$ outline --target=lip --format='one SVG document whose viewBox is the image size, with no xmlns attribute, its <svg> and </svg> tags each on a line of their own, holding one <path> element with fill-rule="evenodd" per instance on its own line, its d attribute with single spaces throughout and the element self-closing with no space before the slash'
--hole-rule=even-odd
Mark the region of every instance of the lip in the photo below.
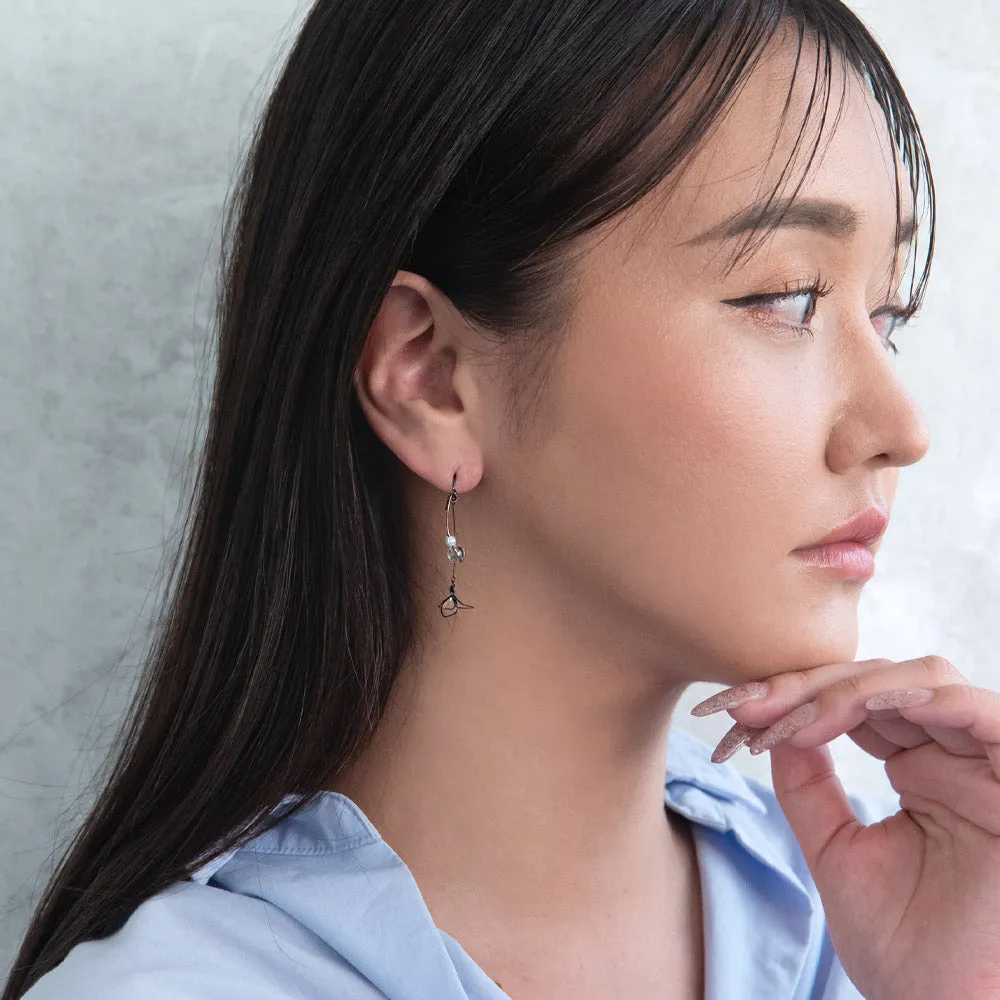
<svg viewBox="0 0 1000 1000">
<path fill-rule="evenodd" d="M 856 541 L 847 541 L 815 547 L 811 547 L 793 551 L 796 557 L 809 565 L 833 572 L 848 579 L 868 580 L 875 574 L 875 556 L 869 546 Z"/>
<path fill-rule="evenodd" d="M 807 553 L 828 546 L 833 546 L 839 543 L 852 542 L 865 546 L 870 546 L 884 534 L 889 522 L 889 514 L 885 508 L 877 505 L 872 505 L 861 511 L 834 529 L 818 541 L 793 551 Z"/>
</svg>

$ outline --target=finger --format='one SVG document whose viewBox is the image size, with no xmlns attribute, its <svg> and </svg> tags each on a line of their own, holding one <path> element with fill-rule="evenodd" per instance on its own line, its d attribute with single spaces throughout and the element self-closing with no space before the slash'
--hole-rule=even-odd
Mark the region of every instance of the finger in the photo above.
<svg viewBox="0 0 1000 1000">
<path fill-rule="evenodd" d="M 809 702 L 804 703 L 769 726 L 761 736 L 755 737 L 749 742 L 751 753 L 773 748 L 777 741 L 787 739 L 792 746 L 806 747 L 828 742 L 865 721 L 871 714 L 865 703 L 873 696 L 900 689 L 917 688 L 935 689 L 950 682 L 952 668 L 947 660 L 934 656 L 898 665 L 844 678 L 825 689 Z M 814 722 L 802 717 L 811 710 Z M 806 724 L 795 725 L 797 720 Z"/>
<path fill-rule="evenodd" d="M 887 717 L 879 719 L 870 718 L 845 734 L 857 745 L 872 756 L 884 761 L 904 749 L 912 748 L 931 741 L 932 737 L 919 725 L 900 718 L 897 709 L 871 713 L 871 715 Z M 713 751 L 711 758 L 714 763 L 724 763 L 755 737 L 766 732 L 737 722 L 726 732 Z"/>
<path fill-rule="evenodd" d="M 771 769 L 774 792 L 798 842 L 817 887 L 824 897 L 832 879 L 842 878 L 844 856 L 853 838 L 863 826 L 857 816 L 836 773 L 833 758 L 828 745 L 796 751 L 783 746 L 778 746 L 771 755 Z"/>
<path fill-rule="evenodd" d="M 901 748 L 910 749 L 934 739 L 951 752 L 961 756 L 983 756 L 983 746 L 965 730 L 938 726 L 924 726 L 900 716 L 900 708 L 871 711 L 868 723 L 874 731 L 897 745 L 897 751 Z"/>
<path fill-rule="evenodd" d="M 823 687 L 852 674 L 892 664 L 896 661 L 880 658 L 866 661 L 845 661 L 806 669 L 789 671 L 766 678 L 768 690 L 767 697 L 759 701 L 746 701 L 748 689 L 759 687 L 761 682 L 748 682 L 726 688 L 693 706 L 689 713 L 698 717 L 703 717 L 726 709 L 734 718 L 740 713 L 739 721 L 749 721 L 743 718 L 744 709 L 753 706 L 779 706 L 776 710 L 781 715 L 787 710 L 781 706 L 797 703 L 793 699 L 804 700 Z"/>
<path fill-rule="evenodd" d="M 988 759 L 956 757 L 934 741 L 925 745 L 897 754 L 886 761 L 885 770 L 891 786 L 899 794 L 901 808 L 915 814 L 925 814 L 943 829 L 951 829 L 956 825 L 949 814 L 959 816 L 996 837 L 1000 836 L 1000 785 Z"/>
<path fill-rule="evenodd" d="M 967 684 L 951 684 L 935 689 L 935 698 L 925 705 L 898 709 L 902 716 L 922 726 L 935 740 L 953 753 L 964 756 L 986 754 L 996 776 L 1000 780 L 1000 692 Z M 960 732 L 963 744 L 956 749 L 948 743 L 957 743 Z M 970 754 L 962 746 L 970 748 Z"/>
<path fill-rule="evenodd" d="M 828 691 L 853 693 L 857 697 L 864 691 L 865 699 L 873 694 L 899 689 L 920 687 L 933 688 L 949 683 L 969 682 L 945 657 L 929 655 L 899 662 L 883 658 L 822 667 L 776 675 L 766 680 L 771 691 L 765 700 L 749 702 L 728 712 L 735 720 L 756 728 L 767 728 L 788 712 Z M 855 724 L 863 720 L 863 715 Z"/>
<path fill-rule="evenodd" d="M 883 761 L 887 760 L 904 749 L 910 749 L 930 741 L 931 737 L 924 731 L 923 727 L 903 719 L 898 716 L 892 719 L 869 719 L 853 729 L 847 731 L 846 735 L 866 753 Z"/>
<path fill-rule="evenodd" d="M 927 705 L 937 704 L 940 697 L 943 701 L 935 713 L 922 713 L 922 717 L 914 717 L 916 709 L 924 706 L 901 707 L 897 710 L 906 720 L 922 727 L 926 733 L 948 751 L 958 756 L 993 756 L 1000 762 L 1000 740 L 994 742 L 990 753 L 988 742 L 977 736 L 975 732 L 1000 734 L 1000 694 L 965 683 L 934 688 L 934 700 Z M 846 692 L 837 691 L 838 684 L 813 700 L 820 710 L 819 719 L 786 736 L 786 723 L 781 718 L 771 727 L 747 741 L 752 753 L 773 748 L 776 737 L 796 747 L 812 747 L 826 743 L 851 730 L 867 719 L 868 711 L 862 701 L 871 695 L 862 682 L 860 693 L 855 693 L 849 684 Z M 880 725 L 890 720 L 877 720 Z"/>
</svg>

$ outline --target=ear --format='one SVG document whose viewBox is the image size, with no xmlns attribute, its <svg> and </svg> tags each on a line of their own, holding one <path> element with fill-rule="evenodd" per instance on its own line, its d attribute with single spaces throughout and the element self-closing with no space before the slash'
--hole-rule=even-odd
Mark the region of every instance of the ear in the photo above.
<svg viewBox="0 0 1000 1000">
<path fill-rule="evenodd" d="M 372 429 L 384 444 L 414 473 L 445 492 L 451 492 L 454 474 L 458 476 L 455 486 L 460 493 L 475 487 L 482 475 L 483 455 L 474 424 L 481 402 L 464 318 L 437 288 L 420 275 L 399 270 L 382 301 L 353 375 L 358 401 Z"/>
</svg>

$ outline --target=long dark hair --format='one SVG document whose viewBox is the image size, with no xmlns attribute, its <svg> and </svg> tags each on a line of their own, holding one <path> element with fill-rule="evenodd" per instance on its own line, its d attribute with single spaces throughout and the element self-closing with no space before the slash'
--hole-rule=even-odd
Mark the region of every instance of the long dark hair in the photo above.
<svg viewBox="0 0 1000 1000">
<path fill-rule="evenodd" d="M 306 17 L 263 113 L 227 205 L 217 306 L 218 352 L 209 424 L 143 679 L 100 779 L 102 791 L 43 892 L 1 999 L 14 1000 L 80 942 L 116 932 L 141 902 L 301 808 L 363 751 L 379 721 L 399 666 L 415 640 L 416 614 L 399 462 L 366 424 L 351 379 L 382 298 L 400 268 L 422 274 L 531 376 L 510 379 L 511 420 L 523 418 L 522 402 L 538 387 L 537 357 L 559 333 L 571 302 L 570 241 L 634 204 L 682 162 L 729 103 L 782 23 L 797 31 L 801 64 L 813 77 L 814 110 L 825 119 L 831 100 L 832 58 L 843 57 L 872 88 L 904 166 L 897 170 L 897 226 L 904 182 L 930 218 L 925 267 L 910 283 L 912 304 L 922 297 L 933 250 L 933 183 L 919 126 L 889 61 L 869 32 L 840 0 L 319 0 Z M 288 793 L 303 794 L 291 810 L 275 808 Z"/>
</svg>

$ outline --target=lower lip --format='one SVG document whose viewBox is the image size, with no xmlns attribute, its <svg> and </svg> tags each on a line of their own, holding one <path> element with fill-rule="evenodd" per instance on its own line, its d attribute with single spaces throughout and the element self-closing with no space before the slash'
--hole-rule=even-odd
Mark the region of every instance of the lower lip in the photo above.
<svg viewBox="0 0 1000 1000">
<path fill-rule="evenodd" d="M 810 565 L 829 570 L 847 578 L 858 579 L 869 579 L 875 574 L 875 561 L 873 553 L 866 545 L 858 542 L 842 542 L 833 544 L 803 549 L 795 550 L 794 554 Z"/>
</svg>

